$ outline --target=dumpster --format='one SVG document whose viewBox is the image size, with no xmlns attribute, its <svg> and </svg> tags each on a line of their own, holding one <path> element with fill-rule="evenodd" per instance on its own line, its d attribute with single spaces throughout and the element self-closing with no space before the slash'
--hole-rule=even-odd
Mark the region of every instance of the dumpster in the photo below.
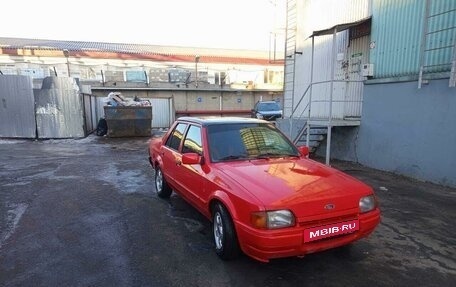
<svg viewBox="0 0 456 287">
<path fill-rule="evenodd" d="M 152 107 L 153 106 L 104 106 L 105 117 L 108 128 L 107 137 L 132 137 L 151 136 Z"/>
</svg>

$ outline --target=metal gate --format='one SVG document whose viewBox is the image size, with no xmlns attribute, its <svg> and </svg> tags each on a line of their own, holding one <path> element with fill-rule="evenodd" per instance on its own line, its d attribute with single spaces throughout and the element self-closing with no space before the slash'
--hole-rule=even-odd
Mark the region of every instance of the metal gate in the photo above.
<svg viewBox="0 0 456 287">
<path fill-rule="evenodd" d="M 36 126 L 33 87 L 32 79 L 28 76 L 8 75 L 0 75 L 0 137 L 13 138 L 36 138 Z"/>
</svg>

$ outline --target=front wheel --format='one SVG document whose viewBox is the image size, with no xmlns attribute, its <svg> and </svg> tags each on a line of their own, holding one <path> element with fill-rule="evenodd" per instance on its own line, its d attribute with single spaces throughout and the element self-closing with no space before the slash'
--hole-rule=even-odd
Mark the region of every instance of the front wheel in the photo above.
<svg viewBox="0 0 456 287">
<path fill-rule="evenodd" d="M 170 186 L 167 183 L 160 168 L 160 167 L 157 166 L 155 170 L 155 185 L 156 191 L 158 196 L 162 198 L 169 198 L 172 192 L 172 190 Z"/>
<path fill-rule="evenodd" d="M 224 260 L 229 260 L 234 259 L 239 256 L 240 250 L 235 229 L 233 222 L 230 215 L 224 206 L 218 203 L 214 207 L 212 218 L 213 236 L 215 244 L 215 250 L 217 255 Z"/>
</svg>

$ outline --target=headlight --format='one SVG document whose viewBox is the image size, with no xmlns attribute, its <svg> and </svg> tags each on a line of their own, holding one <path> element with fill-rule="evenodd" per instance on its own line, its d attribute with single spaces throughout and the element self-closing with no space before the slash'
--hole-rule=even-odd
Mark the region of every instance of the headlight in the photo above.
<svg viewBox="0 0 456 287">
<path fill-rule="evenodd" d="M 263 119 L 264 118 L 262 114 L 261 113 L 257 113 L 257 118 L 259 119 Z"/>
<path fill-rule="evenodd" d="M 252 213 L 251 218 L 251 222 L 254 227 L 262 229 L 275 229 L 289 227 L 295 225 L 295 219 L 293 214 L 288 210 L 275 210 L 277 211 L 258 212 Z"/>
<path fill-rule="evenodd" d="M 376 200 L 374 195 L 368 195 L 370 196 L 363 197 L 360 199 L 359 204 L 360 212 L 363 213 L 368 212 L 376 208 Z"/>
</svg>

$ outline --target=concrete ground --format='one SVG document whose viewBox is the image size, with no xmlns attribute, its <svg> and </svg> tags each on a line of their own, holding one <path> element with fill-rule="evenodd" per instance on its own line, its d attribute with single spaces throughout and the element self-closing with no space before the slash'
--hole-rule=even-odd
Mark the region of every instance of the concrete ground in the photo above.
<svg viewBox="0 0 456 287">
<path fill-rule="evenodd" d="M 221 261 L 214 252 L 209 222 L 177 195 L 173 195 L 170 200 L 159 199 L 154 192 L 152 171 L 147 160 L 147 139 L 113 139 L 90 136 L 86 139 L 37 141 L 0 140 L 0 286 L 456 286 L 456 190 L 414 180 L 344 162 L 333 162 L 334 166 L 370 184 L 376 191 L 381 203 L 382 223 L 370 237 L 359 241 L 350 247 L 309 255 L 301 259 L 291 258 L 274 260 L 267 264 L 260 263 L 245 256 L 230 262 Z"/>
</svg>

